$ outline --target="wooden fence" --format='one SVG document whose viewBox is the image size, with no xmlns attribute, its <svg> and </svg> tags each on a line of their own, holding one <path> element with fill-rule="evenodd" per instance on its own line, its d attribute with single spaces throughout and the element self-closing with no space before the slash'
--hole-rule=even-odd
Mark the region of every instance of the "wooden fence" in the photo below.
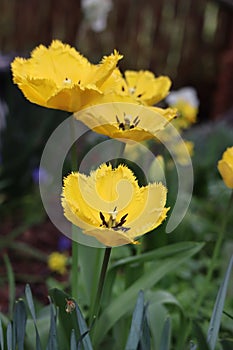
<svg viewBox="0 0 233 350">
<path fill-rule="evenodd" d="M 232 107 L 233 95 L 232 83 L 233 79 L 233 0 L 219 1 L 215 0 L 114 0 L 112 9 L 109 15 L 106 29 L 99 33 L 95 32 L 88 27 L 81 10 L 80 0 L 50 0 L 46 1 L 32 0 L 0 0 L 0 50 L 4 53 L 15 52 L 21 54 L 26 53 L 41 43 L 48 45 L 52 39 L 56 38 L 75 46 L 92 61 L 96 63 L 103 54 L 109 54 L 115 47 L 125 56 L 119 65 L 123 69 L 150 69 L 158 75 L 165 74 L 169 75 L 173 81 L 173 88 L 178 88 L 182 86 L 191 85 L 197 89 L 201 102 L 200 119 L 217 117 Z"/>
</svg>

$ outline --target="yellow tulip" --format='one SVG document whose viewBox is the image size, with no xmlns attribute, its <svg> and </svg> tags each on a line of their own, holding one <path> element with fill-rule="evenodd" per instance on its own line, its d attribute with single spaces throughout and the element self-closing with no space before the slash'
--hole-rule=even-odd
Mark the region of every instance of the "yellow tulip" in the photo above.
<svg viewBox="0 0 233 350">
<path fill-rule="evenodd" d="M 176 109 L 169 108 L 165 109 L 140 105 L 133 103 L 115 102 L 113 103 L 106 103 L 101 105 L 97 105 L 80 111 L 73 115 L 75 118 L 81 121 L 91 129 L 96 132 L 114 138 L 118 138 L 126 142 L 127 140 L 142 141 L 154 138 L 159 131 L 165 128 L 165 127 L 176 115 Z"/>
<path fill-rule="evenodd" d="M 135 245 L 137 238 L 154 229 L 161 224 L 166 217 L 167 212 L 170 208 L 165 208 L 167 189 L 160 183 L 154 183 L 147 186 L 140 187 L 133 173 L 127 166 L 121 165 L 114 169 L 111 165 L 103 164 L 96 171 L 92 171 L 89 176 L 79 173 L 72 173 L 64 179 L 64 185 L 62 195 L 62 205 L 64 209 L 64 215 L 68 220 L 82 229 L 84 234 L 92 236 L 104 245 L 109 247 L 122 245 L 130 243 Z"/>
<path fill-rule="evenodd" d="M 13 61 L 12 66 L 13 80 L 18 86 L 29 101 L 45 107 L 59 109 L 71 112 L 75 112 L 88 105 L 92 104 L 99 103 L 102 97 L 106 92 L 111 95 L 107 98 L 114 101 L 114 98 L 111 87 L 114 83 L 116 74 L 111 77 L 111 83 L 107 85 L 102 90 L 102 86 L 112 74 L 115 69 L 118 62 L 123 56 L 119 54 L 116 50 L 109 56 L 105 56 L 99 64 L 92 64 L 76 50 L 58 40 L 54 40 L 48 48 L 42 45 L 34 49 L 29 59 L 17 58 Z"/>
<path fill-rule="evenodd" d="M 233 189 L 233 147 L 230 147 L 224 152 L 221 160 L 219 160 L 218 165 L 218 169 L 221 175 L 226 186 L 232 189 Z"/>
<path fill-rule="evenodd" d="M 151 106 L 157 103 L 163 99 L 168 95 L 169 90 L 171 86 L 171 80 L 166 76 L 160 76 L 156 77 L 153 73 L 147 70 L 145 71 L 142 70 L 138 71 L 134 71 L 128 70 L 124 72 L 125 80 L 122 76 L 122 82 L 120 87 L 121 91 L 118 90 L 118 93 L 132 96 L 137 102 L 147 105 Z"/>
</svg>

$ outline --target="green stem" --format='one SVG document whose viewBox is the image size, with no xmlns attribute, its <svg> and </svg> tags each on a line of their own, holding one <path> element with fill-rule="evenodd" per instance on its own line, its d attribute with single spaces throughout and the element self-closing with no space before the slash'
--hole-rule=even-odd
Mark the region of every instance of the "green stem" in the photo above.
<svg viewBox="0 0 233 350">
<path fill-rule="evenodd" d="M 78 244 L 76 241 L 72 240 L 72 256 L 71 275 L 71 289 L 72 297 L 74 297 L 76 301 L 77 300 L 78 294 Z"/>
<path fill-rule="evenodd" d="M 99 311 L 101 303 L 102 294 L 106 275 L 108 265 L 110 258 L 111 251 L 112 247 L 106 247 L 104 257 L 100 274 L 99 282 L 96 296 L 93 311 L 91 310 L 89 319 L 91 324 L 93 323 L 93 322 L 98 316 Z M 123 156 L 126 144 L 123 142 L 121 142 L 120 147 L 119 154 L 118 158 L 124 157 Z M 113 163 L 113 167 L 117 167 L 119 164 L 119 159 L 115 159 Z"/>
<path fill-rule="evenodd" d="M 72 241 L 72 256 L 71 277 L 71 289 L 72 297 L 74 297 L 77 301 L 78 293 L 78 242 L 76 242 L 73 238 Z M 73 117 L 71 120 L 70 127 L 71 140 L 75 141 L 74 142 L 71 148 L 71 167 L 72 171 L 77 171 L 77 159 L 75 137 L 75 124 L 74 126 L 75 121 Z M 75 225 L 72 225 L 72 237 L 75 229 L 76 229 Z"/>
<path fill-rule="evenodd" d="M 105 252 L 101 270 L 100 275 L 98 287 L 94 305 L 93 313 L 90 316 L 90 322 L 92 323 L 94 319 L 96 319 L 98 316 L 99 311 L 101 303 L 102 294 L 105 280 L 107 269 L 110 258 L 112 248 L 111 247 L 107 247 L 106 249 L 105 247 Z"/>
</svg>

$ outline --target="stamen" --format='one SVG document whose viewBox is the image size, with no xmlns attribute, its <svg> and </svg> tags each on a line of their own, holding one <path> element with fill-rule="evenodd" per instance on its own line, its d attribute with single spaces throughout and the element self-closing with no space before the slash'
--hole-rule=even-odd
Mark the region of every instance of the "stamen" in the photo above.
<svg viewBox="0 0 233 350">
<path fill-rule="evenodd" d="M 108 225 L 106 221 L 105 222 L 105 218 L 103 214 L 101 213 L 103 212 L 100 212 L 100 216 L 102 223 L 100 226 L 103 226 L 108 227 Z"/>
<path fill-rule="evenodd" d="M 136 116 L 133 121 L 134 122 L 131 122 L 132 118 L 132 116 L 128 115 L 127 116 L 124 112 L 124 122 L 121 122 L 116 114 L 116 120 L 118 124 L 119 129 L 123 130 L 123 131 L 132 129 L 136 127 L 139 123 L 140 121 L 139 116 Z"/>
<path fill-rule="evenodd" d="M 136 87 L 129 87 L 128 91 L 129 91 L 130 94 L 134 94 L 134 93 L 136 89 Z"/>
<path fill-rule="evenodd" d="M 102 212 L 99 213 L 102 223 L 99 225 L 104 227 L 113 229 L 117 231 L 117 230 L 121 230 L 125 232 L 129 230 L 131 228 L 122 227 L 125 223 L 126 222 L 126 218 L 128 215 L 128 213 L 122 216 L 119 222 L 116 221 L 116 218 L 118 213 L 116 209 L 118 208 L 116 206 L 113 211 L 107 213 L 110 215 L 110 216 L 108 221 L 106 221 L 105 217 Z"/>
<path fill-rule="evenodd" d="M 133 121 L 134 126 L 136 127 L 139 123 L 140 121 L 139 116 L 137 116 Z"/>
<path fill-rule="evenodd" d="M 71 84 L 72 82 L 72 80 L 66 77 L 63 82 L 63 83 L 67 84 Z"/>
</svg>

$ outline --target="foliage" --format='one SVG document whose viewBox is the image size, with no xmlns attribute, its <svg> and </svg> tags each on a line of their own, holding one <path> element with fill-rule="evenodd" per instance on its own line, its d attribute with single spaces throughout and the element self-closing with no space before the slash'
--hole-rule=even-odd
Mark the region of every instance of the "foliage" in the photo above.
<svg viewBox="0 0 233 350">
<path fill-rule="evenodd" d="M 77 302 L 67 294 L 60 290 L 56 289 L 50 290 L 50 305 L 42 310 L 44 315 L 37 319 L 30 286 L 28 284 L 25 289 L 26 302 L 21 298 L 14 304 L 13 321 L 7 320 L 2 314 L 0 318 L 0 348 L 9 350 L 34 349 L 39 350 L 45 348 L 49 350 L 67 349 L 76 350 L 81 347 L 85 350 L 91 350 L 98 347 L 96 337 L 103 338 L 101 320 L 93 321 L 89 329 L 86 323 L 83 315 Z M 186 318 L 185 312 L 173 296 L 165 292 L 154 292 L 146 303 L 145 300 L 146 294 L 141 290 L 138 294 L 129 331 L 126 342 L 121 339 L 122 333 L 119 334 L 118 340 L 114 349 L 137 350 L 137 349 L 146 350 L 151 348 L 161 350 L 167 350 L 171 349 L 171 319 L 166 316 L 161 326 L 163 305 L 167 303 L 177 306 L 183 321 L 180 325 L 177 348 L 184 348 L 184 344 L 180 340 Z M 209 325 L 208 333 L 206 337 L 197 322 L 193 323 L 193 335 L 197 340 L 190 342 L 190 350 L 215 350 L 227 289 L 231 272 L 233 265 L 233 256 L 232 256 L 226 272 L 225 277 L 219 290 Z M 115 324 L 116 318 L 114 318 L 117 308 L 123 310 L 123 315 L 127 314 L 128 308 L 122 308 L 122 298 L 120 295 L 115 303 L 117 307 L 114 311 L 111 305 L 107 308 L 108 320 L 111 324 L 110 327 Z M 151 323 L 150 309 L 156 305 L 155 311 L 161 310 L 159 315 L 160 327 L 156 327 L 156 323 Z M 200 244 L 197 249 L 189 248 L 182 259 L 186 259 L 191 255 L 201 248 Z M 109 348 L 114 340 L 109 338 L 109 345 L 105 344 L 104 347 Z M 72 309 L 67 308 L 67 302 L 73 303 Z M 132 293 L 133 289 L 131 287 L 130 309 L 132 306 Z M 95 333 L 92 344 L 91 337 L 94 328 Z M 156 270 L 156 274 L 161 278 L 161 273 Z M 96 331 L 94 322 L 97 322 L 98 329 Z M 32 317 L 28 317 L 27 307 L 31 316 Z M 43 326 L 50 324 L 49 328 Z M 34 332 L 32 332 L 32 324 L 34 327 Z M 175 250 L 179 250 L 177 245 Z"/>
</svg>

